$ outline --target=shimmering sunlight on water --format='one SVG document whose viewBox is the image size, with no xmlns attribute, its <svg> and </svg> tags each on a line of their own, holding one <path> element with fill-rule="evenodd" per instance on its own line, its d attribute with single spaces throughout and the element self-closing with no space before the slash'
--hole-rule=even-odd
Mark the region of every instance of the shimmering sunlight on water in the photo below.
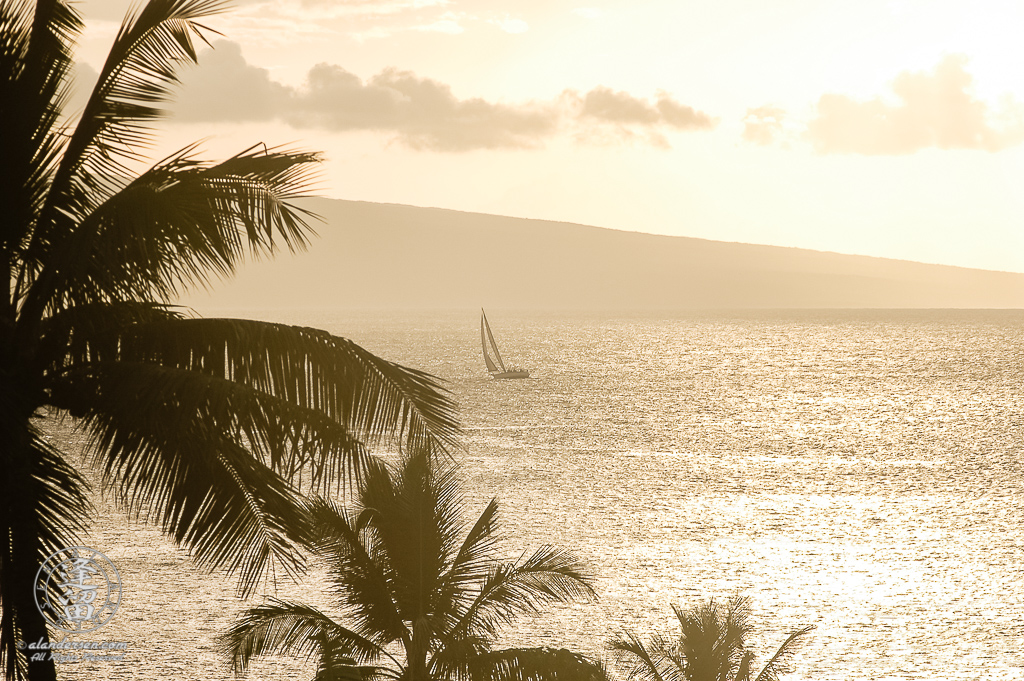
<svg viewBox="0 0 1024 681">
<path fill-rule="evenodd" d="M 463 460 L 471 513 L 499 496 L 510 555 L 549 542 L 576 547 L 599 575 L 600 602 L 568 608 L 509 633 L 513 642 L 574 647 L 599 655 L 609 635 L 624 628 L 670 631 L 672 603 L 743 593 L 753 597 L 760 653 L 775 649 L 788 631 L 808 623 L 818 627 L 796 661 L 794 679 L 1024 679 L 1024 506 L 1021 420 L 1024 415 L 1024 312 L 784 312 L 674 317 L 573 317 L 488 314 L 504 355 L 532 369 L 534 380 L 493 382 L 483 369 L 473 311 L 385 318 L 369 314 L 265 312 L 250 316 L 320 327 L 354 339 L 382 356 L 444 376 L 460 402 L 465 429 Z M 63 666 L 66 678 L 227 678 L 230 673 L 211 645 L 239 609 L 229 578 L 196 574 L 154 528 L 130 523 L 104 505 L 104 515 L 87 541 L 117 563 L 126 584 L 121 611 L 102 631 L 105 639 L 131 641 L 127 664 Z M 283 660 L 262 665 L 249 678 L 311 678 L 311 668 Z M 277 594 L 329 605 L 313 574 L 301 585 L 282 585 Z"/>
</svg>

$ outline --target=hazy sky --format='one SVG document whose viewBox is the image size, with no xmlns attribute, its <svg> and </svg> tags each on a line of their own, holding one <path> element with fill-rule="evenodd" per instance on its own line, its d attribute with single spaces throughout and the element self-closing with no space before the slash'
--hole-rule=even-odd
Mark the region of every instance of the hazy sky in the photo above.
<svg viewBox="0 0 1024 681">
<path fill-rule="evenodd" d="M 559 220 L 639 231 L 837 251 L 1024 272 L 1024 2 L 1015 1 L 811 0 L 619 1 L 559 0 L 239 0 L 234 11 L 206 22 L 223 34 L 187 78 L 157 154 L 202 138 L 210 156 L 224 156 L 262 141 L 325 151 L 322 193 L 328 196 Z M 84 74 L 98 67 L 129 3 L 122 0 L 86 0 L 80 4 L 89 25 L 80 49 Z"/>
</svg>

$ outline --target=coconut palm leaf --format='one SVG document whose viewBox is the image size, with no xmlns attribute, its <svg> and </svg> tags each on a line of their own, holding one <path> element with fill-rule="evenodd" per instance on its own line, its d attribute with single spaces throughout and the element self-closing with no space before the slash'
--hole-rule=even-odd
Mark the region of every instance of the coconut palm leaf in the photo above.
<svg viewBox="0 0 1024 681">
<path fill-rule="evenodd" d="M 76 10 L 67 3 L 50 0 L 36 4 L 34 13 L 32 3 L 16 0 L 4 3 L 0 9 L 0 27 L 3 31 L 0 41 L 0 67 L 6 78 L 0 80 L 0 92 L 20 97 L 13 99 L 5 98 L 0 106 L 4 123 L 15 125 L 18 135 L 11 134 L 11 141 L 39 143 L 51 133 L 67 91 L 68 77 L 73 61 L 72 46 L 83 25 Z"/>
<path fill-rule="evenodd" d="M 42 550 L 51 553 L 67 546 L 74 546 L 77 539 L 85 530 L 92 512 L 92 506 L 88 499 L 89 485 L 74 468 L 65 461 L 63 453 L 47 443 L 43 435 L 34 426 L 20 444 L 0 448 L 0 466 L 3 489 L 2 500 L 4 511 L 1 520 L 5 525 L 0 533 L 0 542 L 13 536 L 24 534 L 38 542 Z M 9 433 L 11 429 L 4 427 L 4 434 Z M 10 557 L 4 552 L 4 560 Z"/>
<path fill-rule="evenodd" d="M 390 589 L 393 576 L 386 557 L 377 552 L 363 533 L 370 514 L 365 513 L 360 517 L 355 517 L 329 500 L 316 499 L 308 506 L 310 521 L 317 534 L 314 544 L 318 552 L 326 558 L 330 572 L 330 577 L 339 605 L 355 624 L 354 628 L 372 640 L 383 645 L 396 640 L 407 638 L 409 634 Z M 382 465 L 371 463 L 370 471 L 364 479 L 364 485 Z"/>
<path fill-rule="evenodd" d="M 498 504 L 496 499 L 492 499 L 467 534 L 465 539 L 451 563 L 449 571 L 441 578 L 437 595 L 437 609 L 448 618 L 444 626 L 445 630 L 452 630 L 457 627 L 461 615 L 470 609 L 477 594 L 477 585 L 485 583 L 493 567 L 493 553 L 497 545 L 498 537 L 496 531 L 498 512 Z"/>
<path fill-rule="evenodd" d="M 789 662 L 799 646 L 803 641 L 801 640 L 816 628 L 812 625 L 808 625 L 791 633 L 769 661 L 765 665 L 754 681 L 779 681 L 779 675 L 790 671 Z"/>
<path fill-rule="evenodd" d="M 210 166 L 190 156 L 190 148 L 158 164 L 93 211 L 76 227 L 74 235 L 62 243 L 63 252 L 77 252 L 80 266 L 64 275 L 64 296 L 83 286 L 93 297 L 119 299 L 144 296 L 165 300 L 189 286 L 209 284 L 209 274 L 229 275 L 249 251 L 256 255 L 272 253 L 280 241 L 292 251 L 305 246 L 309 228 L 302 217 L 309 214 L 288 202 L 305 194 L 319 155 L 312 152 L 251 149 L 222 164 Z"/>
<path fill-rule="evenodd" d="M 12 1 L 0 4 L 0 141 L 0 205 L 5 206 L 0 221 L 0 245 L 6 255 L 15 252 L 31 232 L 37 209 L 44 203 L 49 180 L 66 138 L 58 122 L 63 105 L 67 98 L 68 74 L 73 61 L 70 44 L 82 25 L 77 13 L 64 3 L 49 3 L 53 9 L 33 12 L 30 2 Z M 12 300 L 5 296 L 2 302 L 4 314 L 13 315 Z"/>
<path fill-rule="evenodd" d="M 433 376 L 380 359 L 352 342 L 315 329 L 236 319 L 187 319 L 135 326 L 122 339 L 122 353 L 125 360 L 150 361 L 226 378 L 274 395 L 299 406 L 318 410 L 346 425 L 371 448 L 391 442 L 396 435 L 407 448 L 425 444 L 444 448 L 454 447 L 459 429 L 454 403 Z"/>
<path fill-rule="evenodd" d="M 626 632 L 619 637 L 608 642 L 608 647 L 612 652 L 618 665 L 626 670 L 628 681 L 678 681 L 683 678 L 681 671 L 677 666 L 671 663 L 673 644 L 660 636 L 654 636 L 649 644 L 644 644 L 634 632 Z"/>
<path fill-rule="evenodd" d="M 192 437 L 191 430 L 202 427 L 222 438 L 245 446 L 255 459 L 275 472 L 302 485 L 339 488 L 359 478 L 369 456 L 361 441 L 342 423 L 315 409 L 301 406 L 237 382 L 193 371 L 147 363 L 110 361 L 79 365 L 53 378 L 48 385 L 52 393 L 52 404 L 86 420 L 84 425 L 94 431 L 100 427 L 113 433 L 119 430 L 135 431 L 141 419 L 148 423 L 185 425 L 182 435 Z M 105 484 L 118 486 L 133 477 L 132 472 L 113 467 L 111 462 L 119 459 L 101 449 L 98 459 L 106 472 Z M 152 435 L 159 443 L 174 436 L 174 432 L 164 434 L 165 426 L 154 426 Z M 129 408 L 116 402 L 127 397 L 137 402 Z M 167 399 L 171 390 L 175 398 Z"/>
<path fill-rule="evenodd" d="M 120 188 L 130 171 L 122 161 L 138 159 L 149 138 L 144 124 L 163 113 L 153 105 L 167 98 L 178 67 L 184 62 L 196 62 L 192 36 L 200 37 L 202 28 L 194 20 L 223 9 L 226 5 L 218 0 L 153 0 L 124 22 L 89 100 L 53 170 L 43 202 L 37 208 L 27 248 L 20 254 L 24 267 L 18 282 L 19 293 L 32 286 L 42 270 L 50 270 L 41 289 L 30 296 L 29 311 L 32 318 L 48 303 L 54 289 L 67 288 L 59 286 L 61 266 L 68 266 L 67 239 L 81 220 Z M 61 17 L 70 11 L 64 2 L 46 0 L 38 2 L 28 56 L 32 69 L 57 70 L 45 78 L 65 80 L 67 68 L 48 64 L 46 54 L 55 52 L 41 44 L 57 41 L 69 55 L 73 35 L 50 27 L 62 25 Z M 63 245 L 64 257 L 48 257 L 52 249 Z M 61 110 L 63 99 L 50 98 L 48 106 Z M 31 98 L 42 99 L 38 93 Z"/>
<path fill-rule="evenodd" d="M 170 306 L 149 302 L 124 301 L 119 303 L 91 304 L 69 307 L 43 319 L 40 326 L 39 347 L 39 357 L 49 362 L 48 366 L 42 367 L 50 377 L 97 360 L 116 358 L 122 337 L 132 325 L 183 318 L 182 312 Z"/>
<path fill-rule="evenodd" d="M 133 383 L 134 390 L 154 392 L 173 388 L 178 396 L 176 401 L 149 401 L 155 419 L 172 418 L 163 412 L 185 409 L 220 425 L 225 436 L 243 435 L 257 457 L 276 471 L 290 476 L 303 470 L 309 486 L 317 490 L 357 479 L 366 462 L 367 446 L 385 443 L 413 445 L 425 440 L 441 447 L 452 444 L 458 429 L 453 404 L 433 377 L 377 358 L 351 342 L 311 329 L 243 320 L 183 319 L 170 310 L 158 306 L 114 305 L 102 318 L 107 324 L 70 326 L 95 305 L 55 318 L 45 339 L 54 345 L 69 337 L 68 328 L 76 329 L 67 346 L 73 362 L 63 372 L 53 374 L 47 388 L 54 395 L 54 404 L 81 415 L 106 381 Z M 133 376 L 116 365 L 148 367 Z M 130 394 L 131 385 L 116 394 Z M 131 324 L 142 317 L 153 321 Z"/>
<path fill-rule="evenodd" d="M 48 443 L 35 427 L 31 427 L 18 438 L 14 416 L 18 410 L 10 403 L 11 395 L 0 395 L 0 498 L 0 611 L 0 663 L 9 679 L 26 678 L 28 667 L 26 657 L 17 653 L 18 642 L 46 636 L 46 626 L 41 620 L 28 624 L 16 616 L 19 611 L 30 607 L 35 610 L 36 572 L 42 559 L 60 549 L 79 544 L 78 538 L 84 531 L 92 510 L 87 498 L 88 485 L 75 469 L 66 463 L 62 454 Z M 24 555 L 38 556 L 37 560 L 24 562 Z"/>
<path fill-rule="evenodd" d="M 574 653 L 541 649 L 491 650 L 498 628 L 522 614 L 536 614 L 546 604 L 595 595 L 581 562 L 567 551 L 546 547 L 516 561 L 500 562 L 491 555 L 498 506 L 492 500 L 462 542 L 455 539 L 463 532 L 460 521 L 462 502 L 456 469 L 450 460 L 423 449 L 405 453 L 393 468 L 374 460 L 360 483 L 358 499 L 350 511 L 329 500 L 317 499 L 309 504 L 310 522 L 315 529 L 314 549 L 326 560 L 334 593 L 351 631 L 383 649 L 400 649 L 404 657 L 390 660 L 393 677 L 407 681 L 500 681 L 557 679 L 606 680 L 603 668 Z M 319 640 L 320 651 L 330 655 L 332 640 Z"/>
<path fill-rule="evenodd" d="M 616 653 L 617 664 L 628 672 L 628 680 L 651 681 L 750 681 L 756 655 L 747 649 L 746 640 L 751 631 L 750 619 L 751 613 L 749 597 L 733 597 L 723 604 L 712 599 L 685 609 L 672 605 L 680 627 L 678 638 L 673 640 L 660 634 L 645 643 L 634 633 L 630 632 L 609 642 L 609 648 Z M 799 641 L 814 628 L 805 627 L 792 633 L 764 667 L 755 681 L 778 681 L 778 675 L 788 670 L 787 664 Z"/>
<path fill-rule="evenodd" d="M 373 511 L 366 536 L 372 541 L 376 552 L 387 557 L 391 581 L 390 588 L 402 619 L 425 626 L 431 619 L 430 614 L 437 611 L 437 598 L 443 578 L 458 548 L 461 529 L 461 499 L 454 467 L 449 460 L 434 460 L 434 455 L 425 447 L 412 451 L 403 462 L 394 481 L 386 472 L 378 471 L 368 476 L 360 497 L 360 506 Z M 430 622 L 430 626 L 439 626 L 438 622 Z"/>
<path fill-rule="evenodd" d="M 233 671 L 237 674 L 244 673 L 254 659 L 267 655 L 284 655 L 308 658 L 321 657 L 324 646 L 328 641 L 332 652 L 338 656 L 350 656 L 361 662 L 371 662 L 390 655 L 386 650 L 355 632 L 335 622 L 332 618 L 315 608 L 299 603 L 270 598 L 266 604 L 248 609 L 218 641 L 221 649 L 228 657 Z"/>
<path fill-rule="evenodd" d="M 610 677 L 605 667 L 581 654 L 564 649 L 542 648 L 516 648 L 485 652 L 472 658 L 466 668 L 464 678 L 468 681 L 610 681 Z"/>
<path fill-rule="evenodd" d="M 755 657 L 753 653 L 747 650 L 742 656 L 735 673 L 733 681 L 750 681 L 752 671 L 752 667 Z"/>
<path fill-rule="evenodd" d="M 460 585 L 476 581 L 481 581 L 489 574 L 493 561 L 491 556 L 497 544 L 498 538 L 496 531 L 498 520 L 499 505 L 496 498 L 490 501 L 467 534 L 452 562 L 452 568 L 445 579 L 450 583 Z"/>
<path fill-rule="evenodd" d="M 151 0 L 122 24 L 92 93 L 66 149 L 54 179 L 49 201 L 43 212 L 43 228 L 33 241 L 46 245 L 60 230 L 60 215 L 83 217 L 98 205 L 97 200 L 117 190 L 116 178 L 125 176 L 128 171 L 121 159 L 136 159 L 151 137 L 145 123 L 164 115 L 158 104 L 168 99 L 178 79 L 177 71 L 181 63 L 197 63 L 193 38 L 204 40 L 201 26 L 194 21 L 222 11 L 228 6 L 223 0 Z"/>
<path fill-rule="evenodd" d="M 68 3 L 52 0 L 36 3 L 34 13 L 30 3 L 16 0 L 0 6 L 0 25 L 3 29 L 3 35 L 0 39 L 0 65 L 6 78 L 2 81 L 5 94 L 22 95 L 14 99 L 5 99 L 3 122 L 15 124 L 18 133 L 30 132 L 27 136 L 17 135 L 11 139 L 39 141 L 47 136 L 60 112 L 59 105 L 67 88 L 67 77 L 73 62 L 72 46 L 75 38 L 81 31 L 82 24 L 79 14 Z"/>
<path fill-rule="evenodd" d="M 751 613 L 749 597 L 733 597 L 724 605 L 712 599 L 685 611 L 674 604 L 673 609 L 679 622 L 680 628 L 679 649 L 690 678 L 720 681 L 731 681 L 733 671 L 737 668 L 745 651 L 745 638 L 750 632 L 749 620 Z"/>
<path fill-rule="evenodd" d="M 376 447 L 397 433 L 409 448 L 423 443 L 453 448 L 460 428 L 454 414 L 455 406 L 435 378 L 423 372 L 403 367 L 375 356 L 348 340 L 314 329 L 236 319 L 190 319 L 136 327 L 125 339 L 125 355 L 153 359 L 162 363 L 221 376 L 275 394 L 298 405 L 320 410 L 358 432 L 367 446 Z"/>
<path fill-rule="evenodd" d="M 272 563 L 280 564 L 289 574 L 298 574 L 304 563 L 293 542 L 305 540 L 309 533 L 304 514 L 298 508 L 301 498 L 292 485 L 211 422 L 206 421 L 202 412 L 184 412 L 173 390 L 184 383 L 168 384 L 163 367 L 120 363 L 109 368 L 97 383 L 103 390 L 82 404 L 82 421 L 92 435 L 91 446 L 103 470 L 106 485 L 114 484 L 129 509 L 158 521 L 176 542 L 187 547 L 201 566 L 239 572 L 239 590 L 249 594 Z M 165 402 L 173 395 L 170 407 Z"/>
<path fill-rule="evenodd" d="M 263 391 L 258 380 L 254 389 L 236 375 L 230 380 L 221 376 L 233 373 L 230 367 L 215 366 L 212 375 L 199 371 L 211 369 L 199 347 L 192 345 L 193 351 L 185 354 L 194 365 L 182 368 L 128 361 L 87 363 L 59 376 L 50 384 L 54 404 L 80 416 L 93 437 L 93 446 L 107 483 L 124 490 L 122 497 L 131 510 L 153 512 L 175 539 L 189 546 L 203 565 L 241 569 L 241 588 L 245 593 L 255 586 L 261 570 L 274 558 L 291 571 L 298 569 L 297 557 L 287 549 L 288 536 L 282 528 L 293 525 L 300 516 L 287 513 L 298 498 L 282 477 L 313 461 L 310 483 L 326 485 L 339 480 L 356 480 L 369 461 L 363 444 L 351 435 L 343 423 L 331 418 L 324 405 L 302 406 Z M 152 356 L 174 365 L 180 347 L 170 342 Z M 209 525 L 231 506 L 239 523 Z M 121 357 L 142 353 L 133 339 L 120 343 Z M 183 506 L 185 499 L 208 498 L 207 507 Z M 265 498 L 257 497 L 254 490 L 265 484 L 275 493 Z M 301 533 L 293 532 L 290 539 L 307 541 Z M 198 466 L 189 461 L 204 450 Z M 155 335 L 167 341 L 174 334 L 164 333 Z M 287 396 L 282 380 L 275 387 Z"/>
<path fill-rule="evenodd" d="M 396 681 L 402 677 L 401 673 L 394 670 L 389 667 L 368 665 L 357 665 L 355 659 L 342 655 L 339 657 L 329 658 L 333 661 L 321 665 L 312 681 Z"/>
<path fill-rule="evenodd" d="M 544 605 L 595 598 L 596 594 L 584 565 L 574 554 L 566 550 L 550 546 L 543 546 L 530 557 L 494 565 L 476 597 L 461 615 L 450 633 L 456 636 L 479 633 L 489 637 L 521 615 L 534 615 L 539 613 Z"/>
<path fill-rule="evenodd" d="M 318 154 L 308 152 L 254 148 L 213 167 L 190 156 L 191 147 L 160 163 L 99 205 L 77 223 L 68 223 L 59 241 L 46 247 L 46 265 L 32 287 L 27 306 L 59 309 L 64 305 L 111 301 L 149 299 L 167 301 L 189 286 L 208 285 L 210 274 L 225 275 L 232 272 L 247 254 L 271 254 L 281 242 L 292 251 L 304 247 L 309 229 L 303 217 L 311 214 L 291 204 L 292 200 L 304 195 L 313 176 L 311 168 L 321 160 Z"/>
</svg>

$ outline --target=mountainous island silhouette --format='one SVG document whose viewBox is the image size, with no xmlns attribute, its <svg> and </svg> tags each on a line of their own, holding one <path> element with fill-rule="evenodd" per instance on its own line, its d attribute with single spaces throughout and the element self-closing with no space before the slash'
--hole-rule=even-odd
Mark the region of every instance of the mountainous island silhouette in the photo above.
<svg viewBox="0 0 1024 681">
<path fill-rule="evenodd" d="M 496 216 L 443 209 L 328 199 L 310 199 L 302 203 L 325 220 L 313 225 L 319 235 L 305 252 L 247 264 L 232 281 L 213 283 L 209 292 L 194 292 L 181 302 L 201 308 L 416 309 L 499 308 L 547 310 L 656 310 L 786 308 L 1024 308 L 1024 274 L 991 271 L 809 250 L 630 232 L 569 223 Z"/>
</svg>

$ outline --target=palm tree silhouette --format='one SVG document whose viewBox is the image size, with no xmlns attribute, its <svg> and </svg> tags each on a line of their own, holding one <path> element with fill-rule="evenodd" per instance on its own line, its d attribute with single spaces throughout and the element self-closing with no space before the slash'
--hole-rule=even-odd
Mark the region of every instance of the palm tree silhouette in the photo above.
<svg viewBox="0 0 1024 681">
<path fill-rule="evenodd" d="M 807 626 L 792 632 L 756 676 L 752 675 L 756 655 L 747 649 L 746 641 L 752 629 L 750 623 L 750 599 L 746 597 L 732 597 L 724 605 L 712 599 L 683 610 L 673 604 L 673 609 L 681 628 L 678 637 L 656 635 L 646 644 L 633 631 L 611 641 L 608 646 L 617 656 L 620 666 L 627 671 L 629 681 L 773 681 L 778 681 L 779 674 L 788 671 L 787 663 L 802 640 L 815 627 Z"/>
<path fill-rule="evenodd" d="M 65 120 L 74 41 L 83 26 L 76 10 L 64 0 L 3 0 L 0 4 L 0 252 L 5 266 L 0 304 L 0 663 L 7 679 L 55 679 L 53 661 L 29 663 L 18 642 L 48 640 L 46 622 L 34 601 L 36 572 L 47 555 L 76 543 L 88 524 L 88 487 L 74 461 L 47 441 L 43 423 L 53 416 L 71 417 L 89 436 L 93 463 L 130 511 L 147 514 L 206 568 L 236 571 L 242 594 L 251 592 L 269 565 L 298 570 L 308 529 L 299 508 L 299 483 L 306 491 L 355 480 L 368 459 L 368 449 L 384 441 L 449 448 L 457 431 L 454 404 L 432 376 L 386 362 L 348 341 L 317 330 L 241 320 L 189 318 L 168 304 L 184 289 L 233 271 L 244 256 L 304 247 L 310 233 L 306 213 L 292 202 L 306 194 L 319 154 L 254 147 L 220 163 L 203 162 L 191 146 L 134 176 L 129 168 L 142 158 L 152 123 L 175 85 L 178 65 L 196 61 L 195 44 L 206 29 L 196 21 L 226 8 L 222 0 L 152 0 L 125 19 L 89 99 L 74 126 Z"/>
<path fill-rule="evenodd" d="M 602 681 L 607 678 L 601 665 L 567 649 L 535 648 L 493 649 L 497 635 L 518 616 L 539 614 L 545 605 L 595 596 L 591 583 L 579 561 L 567 551 L 548 546 L 509 562 L 495 558 L 498 504 L 493 499 L 467 532 L 461 520 L 462 502 L 455 466 L 447 459 L 432 457 L 423 450 L 404 458 L 395 471 L 376 463 L 365 478 L 354 509 L 349 512 L 322 498 L 311 505 L 310 514 L 318 533 L 315 550 L 326 559 L 332 593 L 343 618 L 339 620 L 309 605 L 275 599 L 246 611 L 221 640 L 236 673 L 245 673 L 254 657 L 279 654 L 318 658 L 323 679 L 328 669 L 359 670 L 364 678 L 412 681 L 442 680 L 507 681 L 547 680 Z"/>
</svg>

